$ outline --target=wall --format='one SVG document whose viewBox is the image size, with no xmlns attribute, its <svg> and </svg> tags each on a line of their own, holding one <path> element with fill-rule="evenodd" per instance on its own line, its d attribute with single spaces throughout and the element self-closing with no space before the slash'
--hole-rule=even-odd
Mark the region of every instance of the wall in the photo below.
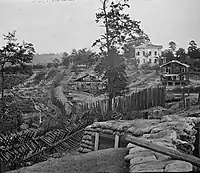
<svg viewBox="0 0 200 173">
<path fill-rule="evenodd" d="M 148 48 L 136 48 L 135 55 L 136 59 L 139 59 L 140 61 L 139 65 L 141 65 L 145 63 L 148 63 L 150 61 L 151 61 L 150 65 L 152 66 L 157 64 L 158 66 L 159 62 L 159 58 L 161 55 L 161 49 L 157 48 L 153 48 L 149 49 L 150 48 L 146 49 Z M 143 54 L 143 50 L 144 51 L 146 55 L 150 52 L 148 51 L 151 51 L 151 55 L 150 55 L 147 57 L 146 58 Z M 154 62 L 156 58 L 157 60 L 157 61 L 155 64 Z M 140 55 L 137 54 L 137 52 L 140 52 Z M 155 50 L 157 53 L 157 55 L 155 55 Z M 145 59 L 145 62 L 144 61 Z"/>
</svg>

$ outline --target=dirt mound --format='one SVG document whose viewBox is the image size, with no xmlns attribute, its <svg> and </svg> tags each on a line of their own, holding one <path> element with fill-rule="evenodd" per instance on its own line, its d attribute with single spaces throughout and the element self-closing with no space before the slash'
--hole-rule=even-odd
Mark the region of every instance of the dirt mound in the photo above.
<svg viewBox="0 0 200 173">
<path fill-rule="evenodd" d="M 111 148 L 113 149 L 99 150 L 97 151 L 79 155 L 67 155 L 62 158 L 56 159 L 51 159 L 45 162 L 39 163 L 32 166 L 20 169 L 21 170 L 10 171 L 10 173 L 42 173 L 48 172 L 55 173 L 93 173 L 97 172 L 122 173 L 128 172 L 127 168 L 127 164 L 124 159 L 128 152 L 128 148 L 116 148 L 118 149 Z"/>
</svg>

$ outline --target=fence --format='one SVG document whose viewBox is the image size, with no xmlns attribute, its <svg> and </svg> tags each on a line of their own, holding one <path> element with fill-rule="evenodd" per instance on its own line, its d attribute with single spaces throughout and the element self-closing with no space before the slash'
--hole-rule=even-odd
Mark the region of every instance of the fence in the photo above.
<svg viewBox="0 0 200 173">
<path fill-rule="evenodd" d="M 147 88 L 137 92 L 131 94 L 126 96 L 117 97 L 113 99 L 113 102 L 112 107 L 113 111 L 118 111 L 116 112 L 124 113 L 141 110 L 147 109 L 151 107 L 158 106 L 165 106 L 165 87 L 161 86 L 156 86 L 158 87 L 153 87 Z M 102 99 L 104 100 L 99 100 L 95 102 L 83 104 L 80 105 L 79 111 L 84 112 L 82 111 L 93 110 L 100 111 L 102 115 L 106 114 L 108 109 L 108 99 Z"/>
</svg>

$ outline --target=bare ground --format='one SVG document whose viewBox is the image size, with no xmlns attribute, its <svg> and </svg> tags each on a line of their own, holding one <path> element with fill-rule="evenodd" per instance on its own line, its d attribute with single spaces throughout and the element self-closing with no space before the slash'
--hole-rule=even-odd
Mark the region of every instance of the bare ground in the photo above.
<svg viewBox="0 0 200 173">
<path fill-rule="evenodd" d="M 128 152 L 128 148 L 114 148 L 110 149 L 100 150 L 97 151 L 79 155 L 65 155 L 64 157 L 57 159 L 51 159 L 45 162 L 43 162 L 33 165 L 29 167 L 22 168 L 18 170 L 12 171 L 9 172 L 12 173 L 103 173 L 101 172 L 108 173 L 127 173 L 128 171 L 128 166 L 124 159 Z"/>
</svg>

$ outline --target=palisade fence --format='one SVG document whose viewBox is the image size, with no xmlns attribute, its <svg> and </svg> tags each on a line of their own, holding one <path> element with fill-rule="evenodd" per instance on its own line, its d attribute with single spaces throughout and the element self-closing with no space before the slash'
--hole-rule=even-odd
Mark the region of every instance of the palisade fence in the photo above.
<svg viewBox="0 0 200 173">
<path fill-rule="evenodd" d="M 113 99 L 113 111 L 116 111 L 121 113 L 124 114 L 129 112 L 142 110 L 147 109 L 151 107 L 157 106 L 161 106 L 165 107 L 165 95 L 166 91 L 164 86 L 159 86 L 159 85 L 156 87 L 152 87 L 146 88 L 137 92 L 130 94 L 131 95 L 117 97 Z M 101 100 L 97 100 L 99 101 L 83 104 L 81 104 L 79 110 L 80 111 L 82 112 L 90 110 L 100 111 L 101 113 L 101 115 L 105 115 L 107 113 L 108 107 L 108 99 L 105 99 Z"/>
</svg>

